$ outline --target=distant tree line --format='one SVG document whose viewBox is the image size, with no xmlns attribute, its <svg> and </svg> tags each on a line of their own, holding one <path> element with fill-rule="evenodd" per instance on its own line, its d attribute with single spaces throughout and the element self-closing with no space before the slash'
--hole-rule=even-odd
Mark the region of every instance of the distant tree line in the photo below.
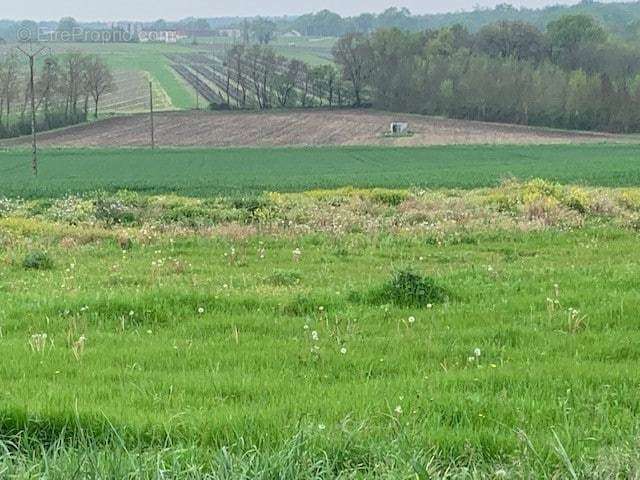
<svg viewBox="0 0 640 480">
<path fill-rule="evenodd" d="M 370 34 L 351 33 L 342 37 L 334 47 L 335 62 L 340 66 L 342 78 L 349 83 L 355 105 L 370 104 L 381 109 L 437 115 L 466 119 L 538 125 L 575 129 L 588 129 L 621 132 L 640 132 L 640 49 L 609 38 L 603 28 L 590 17 L 582 15 L 568 15 L 551 22 L 544 32 L 525 22 L 500 22 L 486 26 L 473 34 L 460 25 L 422 32 L 411 32 L 398 29 L 382 29 Z"/>
<path fill-rule="evenodd" d="M 91 116 L 98 117 L 100 101 L 104 94 L 114 90 L 114 83 L 111 71 L 99 56 L 79 53 L 68 53 L 63 55 L 47 57 L 38 68 L 35 80 L 35 101 L 37 117 L 37 130 L 41 131 L 84 122 Z M 24 59 L 13 52 L 0 59 L 0 138 L 7 138 L 31 133 L 30 110 L 30 93 L 28 73 L 24 67 Z"/>
<path fill-rule="evenodd" d="M 343 17 L 336 13 L 326 10 L 304 15 L 290 19 L 281 19 L 277 21 L 279 29 L 295 29 L 307 36 L 342 36 L 348 33 L 371 33 L 379 29 L 396 28 L 415 32 L 438 29 L 455 25 L 462 25 L 472 32 L 476 32 L 485 26 L 502 21 L 525 22 L 542 29 L 549 23 L 565 15 L 586 15 L 595 18 L 610 32 L 621 38 L 632 40 L 640 40 L 640 2 L 630 2 L 601 3 L 590 0 L 582 0 L 579 4 L 570 6 L 564 5 L 555 5 L 540 9 L 518 8 L 506 3 L 500 4 L 493 8 L 476 8 L 472 11 L 421 15 L 413 15 L 408 9 L 392 7 L 379 14 L 365 13 L 351 17 Z"/>
<path fill-rule="evenodd" d="M 364 13 L 356 16 L 344 17 L 328 10 L 297 16 L 261 18 L 218 17 L 214 18 L 187 18 L 173 22 L 159 20 L 144 23 L 144 28 L 151 30 L 167 30 L 200 31 L 235 28 L 252 35 L 255 40 L 264 27 L 274 33 L 295 30 L 306 36 L 336 37 L 351 33 L 371 33 L 379 29 L 397 28 L 415 32 L 438 29 L 455 25 L 463 25 L 471 32 L 476 32 L 485 26 L 502 21 L 517 21 L 529 23 L 541 29 L 551 22 L 565 15 L 588 15 L 598 20 L 610 33 L 627 40 L 640 40 L 640 2 L 598 2 L 591 0 L 583 0 L 575 5 L 555 5 L 539 9 L 518 8 L 504 2 L 493 8 L 475 8 L 471 11 L 418 15 L 412 14 L 408 9 L 392 7 L 378 14 Z M 47 31 L 63 30 L 70 25 L 67 18 L 58 22 L 52 21 L 41 22 L 0 20 L 0 38 L 9 43 L 15 41 L 19 31 L 41 29 Z M 87 22 L 79 23 L 74 21 L 81 30 L 103 32 L 105 41 L 109 41 L 108 31 L 114 30 L 113 39 L 119 39 L 118 28 L 107 22 Z"/>
</svg>

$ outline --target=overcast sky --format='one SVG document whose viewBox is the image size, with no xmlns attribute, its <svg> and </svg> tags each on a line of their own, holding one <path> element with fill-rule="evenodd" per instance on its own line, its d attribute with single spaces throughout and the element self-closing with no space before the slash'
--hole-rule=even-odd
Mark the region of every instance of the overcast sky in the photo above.
<svg viewBox="0 0 640 480">
<path fill-rule="evenodd" d="M 150 20 L 160 18 L 174 20 L 191 16 L 200 17 L 241 16 L 299 14 L 326 8 L 344 15 L 352 15 L 364 12 L 379 12 L 390 6 L 394 0 L 245 0 L 237 1 L 211 0 L 1 0 L 0 17 L 14 19 L 54 20 L 64 16 L 72 16 L 81 21 L 126 19 L 131 20 Z M 405 6 L 415 13 L 435 13 L 462 10 L 471 10 L 475 5 L 490 6 L 505 2 L 504 0 L 420 0 L 404 0 L 397 6 Z M 538 7 L 558 3 L 577 3 L 571 0 L 512 0 L 506 2 L 517 6 Z"/>
</svg>

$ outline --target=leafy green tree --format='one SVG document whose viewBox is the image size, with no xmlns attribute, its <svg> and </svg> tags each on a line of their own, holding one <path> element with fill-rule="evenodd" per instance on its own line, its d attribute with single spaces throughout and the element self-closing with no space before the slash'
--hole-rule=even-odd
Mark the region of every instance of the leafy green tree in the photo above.
<svg viewBox="0 0 640 480">
<path fill-rule="evenodd" d="M 158 19 L 151 24 L 151 30 L 156 31 L 163 31 L 168 29 L 169 27 L 168 23 L 163 19 Z"/>
<path fill-rule="evenodd" d="M 76 20 L 72 17 L 64 17 L 58 22 L 57 32 L 61 34 L 59 38 L 63 41 L 78 41 L 81 37 L 81 33 L 82 29 Z"/>
<path fill-rule="evenodd" d="M 478 51 L 482 52 L 494 57 L 515 57 L 520 60 L 526 60 L 541 61 L 548 56 L 548 49 L 546 40 L 542 32 L 537 29 L 533 25 L 518 21 L 514 22 L 502 21 L 482 28 L 476 36 L 475 44 Z"/>
<path fill-rule="evenodd" d="M 580 14 L 581 15 L 566 15 L 548 24 L 547 29 L 547 35 L 552 51 L 553 58 L 558 62 L 563 64 L 569 68 L 576 68 L 579 60 L 578 53 L 581 47 L 589 47 L 604 43 L 607 39 L 607 35 L 605 31 L 592 17 Z"/>
<path fill-rule="evenodd" d="M 255 38 L 261 45 L 265 45 L 269 44 L 272 40 L 275 34 L 276 28 L 276 24 L 271 20 L 259 17 L 252 23 L 251 29 Z"/>
<path fill-rule="evenodd" d="M 300 31 L 303 35 L 310 36 L 341 36 L 345 31 L 345 23 L 340 15 L 325 9 L 313 14 L 302 15 L 295 20 L 293 24 L 294 29 Z"/>
</svg>

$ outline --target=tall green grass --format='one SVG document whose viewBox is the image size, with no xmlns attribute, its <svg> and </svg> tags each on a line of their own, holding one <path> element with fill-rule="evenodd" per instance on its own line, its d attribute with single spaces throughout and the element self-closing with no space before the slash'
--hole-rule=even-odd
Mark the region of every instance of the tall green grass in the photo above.
<svg viewBox="0 0 640 480">
<path fill-rule="evenodd" d="M 167 463 L 186 448 L 218 451 L 244 441 L 238 460 L 265 466 L 283 455 L 291 469 L 301 460 L 307 473 L 355 469 L 364 472 L 409 471 L 415 456 L 439 465 L 474 464 L 480 473 L 506 465 L 507 471 L 525 467 L 534 472 L 566 472 L 565 457 L 576 465 L 599 465 L 615 459 L 606 449 L 633 453 L 640 410 L 636 319 L 640 310 L 635 232 L 599 227 L 583 230 L 477 236 L 474 244 L 435 245 L 422 236 L 312 235 L 294 238 L 262 236 L 239 239 L 195 237 L 160 238 L 124 251 L 114 242 L 103 240 L 76 247 L 60 246 L 55 237 L 30 235 L 28 244 L 11 235 L 3 240 L 3 272 L 0 282 L 1 365 L 0 430 L 5 437 L 18 438 L 26 431 L 43 446 L 86 438 L 94 443 L 86 453 L 104 468 L 129 460 L 124 449 L 100 463 L 107 447 L 117 440 L 134 449 L 154 451 Z M 456 296 L 430 307 L 383 305 L 351 301 L 353 292 L 367 292 L 387 283 L 397 266 L 411 263 Z M 26 270 L 19 261 L 34 243 L 46 248 L 55 262 L 53 270 Z M 302 431 L 312 432 L 301 457 L 288 453 L 288 442 Z M 296 269 L 296 282 L 266 282 L 276 269 Z M 587 317 L 581 328 L 571 328 L 571 307 Z M 41 352 L 30 343 L 34 335 L 47 333 L 47 341 Z M 76 357 L 73 344 L 86 335 L 86 348 Z M 28 448 L 27 459 L 38 454 L 39 448 Z M 303 252 L 297 262 L 291 254 L 296 248 Z M 559 301 L 550 311 L 548 297 Z"/>
</svg>

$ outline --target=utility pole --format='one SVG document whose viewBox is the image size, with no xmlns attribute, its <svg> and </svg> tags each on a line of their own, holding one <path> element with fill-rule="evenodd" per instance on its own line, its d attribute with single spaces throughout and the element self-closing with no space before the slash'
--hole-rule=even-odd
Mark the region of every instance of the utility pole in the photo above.
<svg viewBox="0 0 640 480">
<path fill-rule="evenodd" d="M 27 57 L 29 61 L 30 73 L 29 87 L 30 91 L 31 117 L 32 145 L 32 168 L 34 176 L 37 176 L 38 171 L 37 152 L 36 120 L 35 97 L 34 70 L 35 58 L 45 49 L 44 47 L 34 53 L 27 52 L 18 46 L 17 49 Z"/>
<path fill-rule="evenodd" d="M 153 85 L 151 81 L 149 83 L 150 106 L 150 122 L 151 144 L 151 149 L 155 149 L 154 123 L 153 97 Z"/>
</svg>

